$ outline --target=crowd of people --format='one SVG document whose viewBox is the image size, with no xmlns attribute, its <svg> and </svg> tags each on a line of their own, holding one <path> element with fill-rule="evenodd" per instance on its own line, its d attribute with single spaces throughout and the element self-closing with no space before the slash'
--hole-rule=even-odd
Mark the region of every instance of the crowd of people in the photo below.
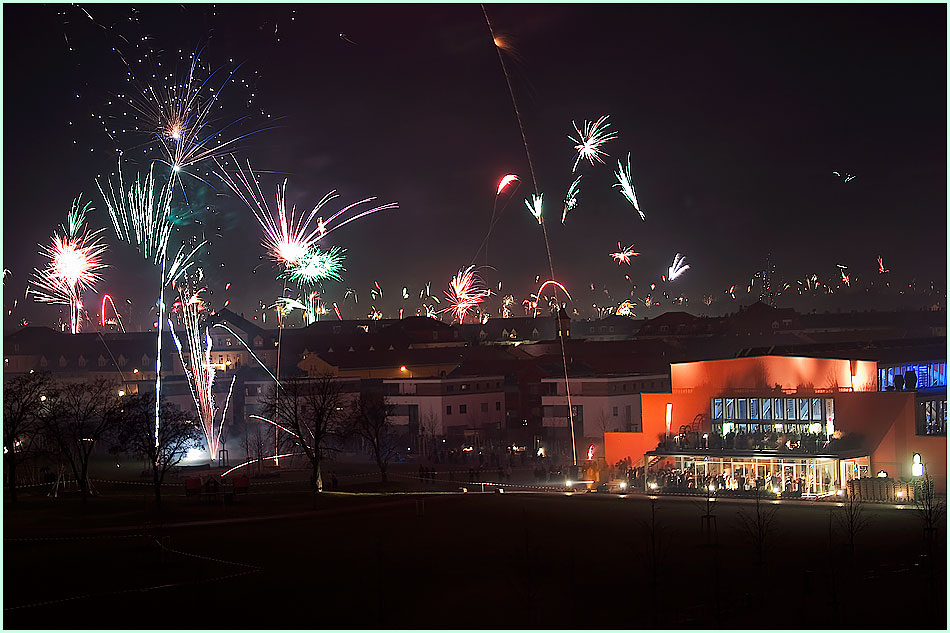
<svg viewBox="0 0 950 633">
<path fill-rule="evenodd" d="M 699 474 L 691 470 L 686 470 L 665 468 L 649 472 L 646 482 L 647 488 L 651 490 L 678 489 L 691 489 L 715 491 L 752 491 L 759 490 L 782 494 L 808 493 L 814 482 L 807 482 L 803 477 L 777 471 L 767 473 L 763 476 L 755 476 L 748 467 L 736 467 L 731 470 L 717 475 Z M 825 487 L 830 486 L 831 481 L 824 481 Z"/>
</svg>

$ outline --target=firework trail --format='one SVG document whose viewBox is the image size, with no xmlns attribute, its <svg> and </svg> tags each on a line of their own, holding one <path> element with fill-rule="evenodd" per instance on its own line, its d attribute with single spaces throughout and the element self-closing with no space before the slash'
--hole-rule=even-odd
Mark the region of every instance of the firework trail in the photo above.
<svg viewBox="0 0 950 633">
<path fill-rule="evenodd" d="M 490 295 L 490 290 L 484 289 L 481 285 L 481 281 L 473 265 L 459 271 L 449 284 L 449 289 L 445 292 L 449 306 L 439 312 L 451 312 L 461 325 L 466 314 L 475 312 L 480 304 Z"/>
<path fill-rule="evenodd" d="M 634 188 L 632 183 L 630 161 L 630 154 L 628 153 L 626 168 L 618 159 L 618 170 L 615 174 L 618 180 L 614 187 L 619 187 L 624 198 L 636 209 L 640 216 L 641 220 L 645 220 L 645 215 L 640 209 Z"/>
<path fill-rule="evenodd" d="M 633 310 L 635 304 L 627 300 L 620 304 L 616 309 L 614 313 L 620 316 L 636 316 Z"/>
<path fill-rule="evenodd" d="M 221 323 L 212 324 L 212 328 L 219 327 L 224 329 L 237 338 L 248 352 L 278 385 L 280 387 L 279 383 L 277 383 L 276 377 L 270 372 L 266 364 L 255 354 L 244 340 L 233 330 L 225 324 Z"/>
<path fill-rule="evenodd" d="M 488 246 L 491 234 L 494 228 L 500 219 L 518 186 L 516 183 L 514 188 L 511 192 L 512 195 L 506 197 L 499 211 L 498 202 L 501 193 L 513 183 L 521 182 L 516 174 L 508 174 L 499 181 L 493 201 L 492 213 L 488 230 L 485 237 L 472 258 L 471 263 L 474 265 L 483 248 L 485 251 L 485 266 L 488 262 Z"/>
<path fill-rule="evenodd" d="M 527 141 L 523 122 L 514 93 L 509 73 L 501 49 L 507 46 L 504 40 L 496 36 L 484 4 L 480 4 L 504 74 L 515 114 L 518 122 L 524 148 L 531 175 L 532 183 L 535 193 L 539 191 L 537 178 Z M 577 460 L 573 411 L 570 384 L 567 365 L 565 344 L 563 337 L 559 337 L 562 355 L 562 363 L 564 375 L 569 419 L 571 431 L 573 464 L 577 465 Z M 541 224 L 550 271 L 550 275 L 552 279 L 556 277 L 554 269 L 553 260 L 545 226 Z M 538 213 L 537 217 L 540 224 L 540 195 L 538 201 Z"/>
<path fill-rule="evenodd" d="M 154 175 L 150 168 L 149 176 L 143 181 L 137 173 L 134 185 L 125 191 L 120 160 L 118 164 L 118 188 L 109 180 L 110 195 L 106 195 L 103 187 L 97 180 L 97 184 L 113 221 L 113 227 L 119 240 L 136 247 L 143 258 L 161 266 L 158 303 L 159 307 L 156 364 L 155 429 L 156 448 L 159 442 L 161 375 L 161 363 L 162 331 L 164 323 L 164 294 L 166 287 L 173 284 L 190 269 L 194 262 L 194 256 L 206 244 L 204 240 L 189 252 L 183 243 L 169 263 L 168 256 L 169 238 L 172 226 L 170 215 L 173 186 L 171 182 L 155 196 Z"/>
<path fill-rule="evenodd" d="M 512 309 L 515 303 L 513 295 L 506 295 L 503 299 L 501 309 L 502 318 L 511 318 L 512 314 Z"/>
<path fill-rule="evenodd" d="M 124 327 L 122 323 L 121 318 L 114 304 L 112 297 L 108 294 L 104 294 L 101 302 L 100 321 L 101 326 L 105 328 L 106 322 L 105 314 L 106 306 L 106 302 L 107 298 L 112 307 L 113 311 L 121 331 L 125 333 Z"/>
<path fill-rule="evenodd" d="M 685 264 L 685 257 L 679 253 L 677 253 L 674 258 L 672 265 L 668 268 L 668 278 L 671 283 L 691 267 L 687 264 Z"/>
<path fill-rule="evenodd" d="M 610 253 L 610 257 L 616 260 L 618 264 L 625 263 L 629 265 L 632 257 L 640 255 L 640 253 L 633 251 L 633 245 L 626 247 L 622 247 L 620 242 L 618 242 L 618 252 Z"/>
<path fill-rule="evenodd" d="M 573 126 L 578 138 L 568 135 L 569 140 L 574 141 L 577 152 L 572 169 L 572 173 L 576 171 L 577 165 L 582 158 L 588 160 L 592 166 L 595 160 L 603 165 L 602 156 L 609 156 L 601 148 L 606 142 L 617 138 L 616 133 L 607 130 L 611 126 L 607 121 L 610 115 L 604 115 L 595 122 L 585 121 L 583 131 L 572 121 Z"/>
<path fill-rule="evenodd" d="M 879 269 L 879 274 L 885 274 L 890 272 L 889 270 L 884 267 L 882 256 L 878 256 L 877 261 Z"/>
<path fill-rule="evenodd" d="M 530 201 L 526 199 L 525 204 L 532 216 L 538 221 L 539 225 L 542 224 L 542 198 L 543 194 L 532 194 L 532 197 Z"/>
<path fill-rule="evenodd" d="M 501 179 L 497 187 L 496 196 L 501 194 L 502 191 L 510 184 L 515 181 L 519 180 L 517 175 L 513 174 L 508 174 Z"/>
<path fill-rule="evenodd" d="M 562 224 L 565 224 L 567 213 L 575 208 L 578 202 L 579 186 L 582 177 L 580 174 L 573 182 L 569 188 L 565 196 L 562 217 Z"/>
<path fill-rule="evenodd" d="M 85 224 L 85 214 L 92 209 L 89 204 L 80 207 L 81 195 L 74 200 L 61 234 L 57 230 L 53 235 L 49 246 L 40 246 L 40 254 L 48 259 L 47 266 L 34 270 L 28 291 L 33 293 L 37 302 L 68 305 L 70 309 L 70 325 L 72 334 L 78 333 L 81 307 L 81 295 L 83 291 L 92 289 L 101 278 L 100 271 L 107 266 L 101 260 L 107 248 L 101 237 L 105 229 L 90 231 Z"/>
<path fill-rule="evenodd" d="M 216 370 L 211 360 L 212 341 L 208 327 L 202 329 L 199 311 L 200 302 L 190 300 L 195 295 L 189 295 L 183 284 L 179 289 L 182 308 L 182 319 L 184 326 L 188 351 L 187 356 L 170 320 L 168 324 L 190 387 L 196 407 L 201 427 L 206 439 L 211 460 L 215 460 L 221 445 L 221 435 L 231 392 L 229 389 L 227 402 L 222 410 L 219 424 L 215 423 L 218 412 L 213 393 L 213 387 Z M 231 383 L 232 390 L 237 376 L 234 376 Z"/>
</svg>

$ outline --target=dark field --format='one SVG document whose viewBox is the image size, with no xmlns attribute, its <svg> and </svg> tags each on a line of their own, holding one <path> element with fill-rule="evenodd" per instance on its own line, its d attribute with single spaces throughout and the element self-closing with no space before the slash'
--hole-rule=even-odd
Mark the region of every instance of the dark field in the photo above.
<svg viewBox="0 0 950 633">
<path fill-rule="evenodd" d="M 868 528 L 858 534 L 853 558 L 841 531 L 830 529 L 835 504 L 788 502 L 761 506 L 778 509 L 766 543 L 764 565 L 740 527 L 738 511 L 754 517 L 756 504 L 744 500 L 716 502 L 716 544 L 705 544 L 699 500 L 661 496 L 656 503 L 656 565 L 651 565 L 650 500 L 644 496 L 526 492 L 450 494 L 352 494 L 360 478 L 341 476 L 341 493 L 326 493 L 315 500 L 297 483 L 252 484 L 251 494 L 229 505 L 184 499 L 181 488 L 170 487 L 161 527 L 144 487 L 100 485 L 103 494 L 84 505 L 76 498 L 49 499 L 38 492 L 4 508 L 4 628 L 414 628 L 945 628 L 945 532 L 941 530 L 933 557 L 925 556 L 922 524 L 912 509 L 867 505 Z M 397 473 L 392 489 L 420 485 Z"/>
</svg>

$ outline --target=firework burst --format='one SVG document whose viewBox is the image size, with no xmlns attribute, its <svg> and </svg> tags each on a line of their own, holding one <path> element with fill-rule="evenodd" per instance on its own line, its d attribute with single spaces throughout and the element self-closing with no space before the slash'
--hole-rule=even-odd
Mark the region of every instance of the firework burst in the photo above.
<svg viewBox="0 0 950 633">
<path fill-rule="evenodd" d="M 341 282 L 343 277 L 339 274 L 346 271 L 342 264 L 345 258 L 346 249 L 332 247 L 327 251 L 323 251 L 318 247 L 313 247 L 292 267 L 288 269 L 281 275 L 297 282 L 307 284 L 315 284 L 328 279 Z"/>
<path fill-rule="evenodd" d="M 144 180 L 138 173 L 127 191 L 123 179 L 121 157 L 118 162 L 117 179 L 114 185 L 112 178 L 108 180 L 108 194 L 100 181 L 96 179 L 97 186 L 109 212 L 117 238 L 121 241 L 136 247 L 145 259 L 150 259 L 155 264 L 159 264 L 161 256 L 166 252 L 173 225 L 170 215 L 171 196 L 173 189 L 167 186 L 155 188 L 154 162 Z"/>
<path fill-rule="evenodd" d="M 92 289 L 101 277 L 101 270 L 105 268 L 102 257 L 107 248 L 102 239 L 103 229 L 92 231 L 85 225 L 85 214 L 92 209 L 88 204 L 80 207 L 81 196 L 75 199 L 67 218 L 67 224 L 61 227 L 62 233 L 54 232 L 49 246 L 41 246 L 40 254 L 47 258 L 48 264 L 41 269 L 35 269 L 29 290 L 39 302 L 70 305 L 70 324 L 72 333 L 78 333 L 81 304 L 80 297 L 83 291 Z"/>
<path fill-rule="evenodd" d="M 579 162 L 582 158 L 588 160 L 592 166 L 595 160 L 600 163 L 604 162 L 602 158 L 609 155 L 600 148 L 607 142 L 616 138 L 616 133 L 608 130 L 610 125 L 607 121 L 610 115 L 604 115 L 594 122 L 585 121 L 583 131 L 572 121 L 577 137 L 568 136 L 569 140 L 574 141 L 577 152 L 572 169 L 572 173 L 576 171 Z"/>
<path fill-rule="evenodd" d="M 640 253 L 633 251 L 633 245 L 626 247 L 622 247 L 620 242 L 618 242 L 618 252 L 611 253 L 610 257 L 617 261 L 618 265 L 622 263 L 630 264 L 631 258 L 640 254 Z"/>
<path fill-rule="evenodd" d="M 200 61 L 203 51 L 199 49 L 192 54 L 184 75 L 173 72 L 157 77 L 154 71 L 150 73 L 152 81 L 135 80 L 129 95 L 120 95 L 122 101 L 137 113 L 134 128 L 151 136 L 150 146 L 157 147 L 163 158 L 162 162 L 170 166 L 172 182 L 198 163 L 234 150 L 237 143 L 260 130 L 243 133 L 234 132 L 245 117 L 234 118 L 219 126 L 222 106 L 220 99 L 227 85 L 236 81 L 235 76 L 241 65 L 229 69 L 223 65 L 214 70 Z M 130 76 L 137 74 L 129 67 Z"/>
<path fill-rule="evenodd" d="M 248 160 L 247 171 L 238 163 L 234 178 L 228 174 L 221 162 L 216 160 L 219 170 L 215 174 L 249 207 L 264 230 L 263 245 L 272 259 L 287 268 L 294 267 L 310 253 L 319 240 L 349 223 L 376 212 L 399 207 L 396 203 L 389 203 L 357 213 L 333 225 L 334 221 L 360 205 L 374 201 L 375 197 L 366 198 L 346 206 L 332 215 L 325 221 L 318 215 L 328 202 L 338 197 L 335 190 L 326 194 L 309 213 L 303 213 L 297 216 L 295 205 L 291 207 L 288 215 L 285 194 L 287 179 L 276 189 L 276 212 L 271 212 L 259 184 L 257 175 L 253 171 Z M 315 219 L 315 226 L 311 226 Z"/>
<path fill-rule="evenodd" d="M 460 324 L 466 315 L 475 312 L 480 304 L 490 295 L 490 290 L 483 288 L 480 279 L 473 265 L 464 270 L 460 270 L 454 278 L 449 282 L 449 289 L 445 292 L 448 302 L 448 307 L 438 312 L 451 312 Z"/>
</svg>

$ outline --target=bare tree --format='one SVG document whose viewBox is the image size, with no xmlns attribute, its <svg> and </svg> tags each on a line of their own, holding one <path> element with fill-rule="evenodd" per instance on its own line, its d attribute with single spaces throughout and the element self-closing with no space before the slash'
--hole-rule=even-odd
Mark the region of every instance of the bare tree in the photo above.
<svg viewBox="0 0 950 633">
<path fill-rule="evenodd" d="M 161 406 L 157 446 L 155 437 L 154 418 L 155 407 L 153 394 L 148 393 L 127 398 L 122 409 L 121 422 L 118 429 L 113 447 L 113 452 L 124 452 L 147 461 L 153 466 L 152 475 L 156 505 L 161 510 L 161 487 L 167 472 L 184 458 L 189 448 L 202 448 L 204 436 L 200 427 L 183 412 L 163 402 Z"/>
<path fill-rule="evenodd" d="M 396 437 L 394 431 L 394 426 L 391 420 L 391 406 L 382 394 L 368 393 L 361 393 L 359 399 L 353 403 L 350 419 L 350 428 L 351 432 L 366 441 L 372 456 L 380 471 L 381 479 L 384 484 L 388 482 L 387 472 L 389 463 L 396 454 Z"/>
<path fill-rule="evenodd" d="M 328 450 L 332 450 L 331 443 L 342 435 L 345 418 L 344 408 L 346 403 L 340 384 L 329 374 L 316 378 L 296 377 L 284 379 L 280 385 L 274 385 L 263 398 L 262 409 L 268 421 L 293 438 L 294 444 L 299 447 L 312 466 L 310 481 L 313 493 L 322 491 L 321 461 Z"/>
<path fill-rule="evenodd" d="M 934 479 L 928 474 L 915 486 L 914 499 L 914 508 L 923 525 L 925 540 L 930 555 L 934 543 L 938 528 L 946 513 L 946 503 L 937 496 L 935 492 Z"/>
<path fill-rule="evenodd" d="M 770 542 L 770 538 L 774 536 L 773 529 L 777 506 L 765 506 L 762 502 L 760 489 L 756 489 L 754 512 L 750 513 L 745 510 L 741 510 L 737 513 L 740 529 L 752 546 L 759 566 L 764 567 L 767 550 Z"/>
<path fill-rule="evenodd" d="M 43 433 L 50 446 L 69 467 L 77 482 L 83 501 L 89 497 L 88 470 L 91 456 L 97 442 L 109 440 L 116 431 L 121 421 L 122 398 L 118 394 L 118 385 L 106 380 L 98 379 L 87 383 L 71 383 L 61 386 L 47 401 L 43 423 Z"/>
<path fill-rule="evenodd" d="M 36 373 L 19 375 L 5 382 L 3 386 L 3 434 L 4 460 L 6 464 L 10 490 L 11 503 L 16 503 L 17 467 L 22 458 L 33 452 L 34 440 L 40 427 L 41 411 L 52 392 L 52 384 L 49 372 Z"/>
<path fill-rule="evenodd" d="M 870 518 L 865 514 L 863 502 L 856 498 L 855 494 L 849 494 L 847 502 L 833 512 L 833 518 L 836 525 L 844 534 L 848 541 L 850 555 L 854 557 L 856 536 L 867 528 L 870 522 Z"/>
</svg>

